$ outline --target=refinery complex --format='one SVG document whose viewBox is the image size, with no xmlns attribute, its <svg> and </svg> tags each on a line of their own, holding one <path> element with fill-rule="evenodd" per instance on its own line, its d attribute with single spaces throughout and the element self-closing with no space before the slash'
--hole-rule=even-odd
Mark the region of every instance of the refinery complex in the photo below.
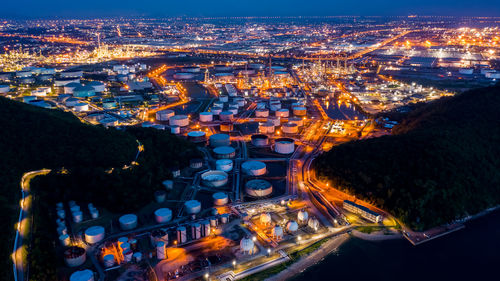
<svg viewBox="0 0 500 281">
<path fill-rule="evenodd" d="M 52 206 L 57 218 L 53 235 L 61 267 L 57 270 L 63 280 L 80 281 L 103 280 L 239 280 L 290 261 L 292 253 L 299 253 L 318 243 L 339 238 L 360 226 L 382 226 L 387 235 L 401 235 L 416 245 L 441 233 L 414 231 L 374 204 L 344 193 L 317 179 L 311 164 L 318 155 L 338 144 L 390 134 L 395 122 L 378 114 L 390 111 L 404 112 L 415 105 L 454 95 L 468 88 L 492 85 L 500 80 L 500 32 L 497 19 L 485 19 L 474 27 L 469 27 L 470 18 L 402 17 L 389 20 L 378 18 L 313 18 L 303 22 L 296 18 L 266 19 L 215 18 L 194 20 L 189 18 L 153 19 L 3 21 L 0 25 L 0 95 L 37 107 L 71 112 L 84 123 L 111 128 L 144 127 L 167 132 L 194 144 L 204 157 L 189 159 L 189 166 L 171 168 L 172 177 L 164 180 L 161 188 L 151 193 L 151 203 L 133 213 L 111 213 L 103 206 L 73 198 Z M 25 269 L 14 264 L 15 275 L 22 276 Z"/>
</svg>

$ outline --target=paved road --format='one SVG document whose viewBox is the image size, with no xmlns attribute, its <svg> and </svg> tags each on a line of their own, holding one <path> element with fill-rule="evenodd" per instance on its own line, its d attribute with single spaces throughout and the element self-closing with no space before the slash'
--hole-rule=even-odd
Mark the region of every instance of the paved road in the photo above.
<svg viewBox="0 0 500 281">
<path fill-rule="evenodd" d="M 24 241 L 24 235 L 30 233 L 31 223 L 23 223 L 23 221 L 30 216 L 31 206 L 31 202 L 25 199 L 30 195 L 30 181 L 35 177 L 40 175 L 44 175 L 50 172 L 50 169 L 43 169 L 25 173 L 22 178 L 20 184 L 22 195 L 20 212 L 17 227 L 15 240 L 13 250 L 13 262 L 14 280 L 18 281 L 22 281 L 26 278 L 25 274 L 27 267 L 27 263 L 26 256 L 23 252 L 23 248 L 25 248 Z"/>
</svg>

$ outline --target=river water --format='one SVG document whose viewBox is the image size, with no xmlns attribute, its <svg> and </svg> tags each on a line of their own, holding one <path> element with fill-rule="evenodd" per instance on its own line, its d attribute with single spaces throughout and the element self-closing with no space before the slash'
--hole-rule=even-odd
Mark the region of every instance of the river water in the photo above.
<svg viewBox="0 0 500 281">
<path fill-rule="evenodd" d="M 415 247 L 405 240 L 392 240 L 375 242 L 367 241 L 352 237 L 335 252 L 327 256 L 324 260 L 300 274 L 294 280 L 320 281 L 331 280 L 434 280 L 500 280 L 500 210 L 486 216 L 467 223 L 466 228 L 451 234 L 428 242 Z"/>
</svg>

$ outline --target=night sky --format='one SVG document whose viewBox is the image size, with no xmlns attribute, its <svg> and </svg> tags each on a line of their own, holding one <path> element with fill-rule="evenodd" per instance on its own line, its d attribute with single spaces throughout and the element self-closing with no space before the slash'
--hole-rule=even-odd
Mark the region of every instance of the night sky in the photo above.
<svg viewBox="0 0 500 281">
<path fill-rule="evenodd" d="M 447 15 L 488 16 L 500 16 L 500 0 L 494 0 L 357 0 L 230 0 L 139 0 L 18 0 L 1 0 L 0 5 L 0 18 L 26 18 L 49 17 L 74 18 L 81 17 L 130 16 L 153 16 L 157 17 L 176 16 L 304 16 L 349 15 L 379 15 L 383 16 L 416 14 L 421 15 Z"/>
</svg>

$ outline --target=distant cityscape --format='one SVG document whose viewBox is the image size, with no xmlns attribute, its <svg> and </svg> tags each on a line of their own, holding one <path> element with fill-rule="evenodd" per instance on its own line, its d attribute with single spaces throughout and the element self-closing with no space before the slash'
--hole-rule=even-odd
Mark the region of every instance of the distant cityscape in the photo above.
<svg viewBox="0 0 500 281">
<path fill-rule="evenodd" d="M 72 198 L 50 207 L 51 219 L 56 222 L 51 232 L 56 254 L 58 279 L 75 281 L 106 280 L 287 280 L 324 258 L 327 253 L 337 248 L 351 235 L 373 239 L 403 238 L 415 246 L 463 228 L 461 219 L 427 229 L 415 229 L 375 202 L 362 200 L 318 176 L 311 165 L 318 156 L 341 144 L 390 135 L 399 121 L 388 116 L 407 113 L 420 105 L 476 88 L 493 86 L 500 81 L 500 18 L 402 16 L 398 17 L 272 17 L 154 18 L 67 20 L 3 20 L 0 24 L 0 96 L 32 106 L 72 113 L 83 123 L 120 131 L 135 127 L 175 136 L 196 147 L 201 156 L 189 159 L 189 165 L 170 168 L 171 177 L 165 178 L 160 186 L 138 187 L 152 190 L 149 203 L 130 213 L 113 213 L 104 205 Z M 28 280 L 35 270 L 29 268 L 29 254 L 19 250 L 31 241 L 23 234 L 30 233 L 33 226 L 22 221 L 30 215 L 29 183 L 33 178 L 46 176 L 51 170 L 27 171 L 21 182 L 21 207 L 12 257 L 15 280 Z M 107 174 L 138 167 L 149 144 L 137 142 L 137 156 L 123 167 L 106 169 Z"/>
</svg>

